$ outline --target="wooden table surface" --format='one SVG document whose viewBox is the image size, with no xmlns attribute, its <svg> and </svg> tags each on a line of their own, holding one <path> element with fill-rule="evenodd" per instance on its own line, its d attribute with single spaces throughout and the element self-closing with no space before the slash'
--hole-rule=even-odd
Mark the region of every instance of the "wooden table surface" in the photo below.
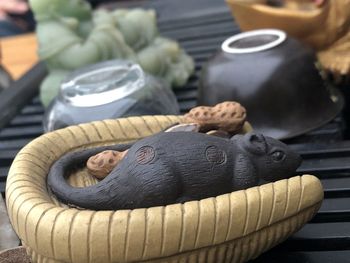
<svg viewBox="0 0 350 263">
<path fill-rule="evenodd" d="M 20 77 L 34 65 L 38 62 L 37 49 L 37 44 L 36 37 L 34 33 L 31 34 L 20 35 L 14 37 L 0 38 L 1 56 L 1 61 L 2 65 L 6 68 L 11 75 L 14 80 L 18 79 Z"/>
</svg>

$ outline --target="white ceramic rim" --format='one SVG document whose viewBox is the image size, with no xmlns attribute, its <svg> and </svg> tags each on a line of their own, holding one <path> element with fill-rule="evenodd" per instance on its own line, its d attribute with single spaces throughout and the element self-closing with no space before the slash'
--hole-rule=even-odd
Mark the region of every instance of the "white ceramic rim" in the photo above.
<svg viewBox="0 0 350 263">
<path fill-rule="evenodd" d="M 227 39 L 223 42 L 221 47 L 224 52 L 234 54 L 252 53 L 257 52 L 263 51 L 277 46 L 286 40 L 287 36 L 285 32 L 280 30 L 274 29 L 260 29 L 262 30 L 258 30 L 250 31 L 246 32 L 235 35 Z M 249 48 L 233 48 L 229 46 L 236 41 L 249 37 L 255 36 L 259 36 L 260 35 L 270 35 L 277 36 L 277 39 L 267 44 Z"/>
</svg>

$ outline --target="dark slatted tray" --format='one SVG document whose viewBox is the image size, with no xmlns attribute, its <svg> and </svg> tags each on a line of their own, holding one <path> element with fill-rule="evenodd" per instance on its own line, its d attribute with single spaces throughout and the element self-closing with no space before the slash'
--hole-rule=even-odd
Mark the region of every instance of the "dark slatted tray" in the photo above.
<svg viewBox="0 0 350 263">
<path fill-rule="evenodd" d="M 344 122 L 341 115 L 327 125 L 298 138 L 288 141 L 291 147 L 301 153 L 304 160 L 298 172 L 299 174 L 306 173 L 317 175 L 321 180 L 325 189 L 325 200 L 319 212 L 314 219 L 295 235 L 279 246 L 253 262 L 306 262 L 311 263 L 342 262 L 350 262 L 350 207 L 350 141 L 343 140 L 343 132 Z M 14 85 L 11 90 L 3 92 L 0 97 L 0 126 L 4 128 L 0 129 L 0 191 L 4 194 L 6 178 L 10 165 L 18 151 L 26 144 L 43 133 L 42 120 L 44 110 L 37 96 L 38 85 L 46 73 L 44 66 L 40 64 Z M 198 79 L 202 65 L 219 47 L 222 41 L 231 35 L 240 31 L 234 23 L 228 9 L 222 8 L 218 11 L 213 13 L 207 12 L 192 17 L 184 16 L 180 19 L 175 16 L 171 18 L 160 17 L 159 26 L 161 31 L 164 35 L 178 40 L 187 51 L 196 60 L 196 72 L 185 87 L 175 90 L 182 112 L 186 111 L 196 105 Z"/>
</svg>

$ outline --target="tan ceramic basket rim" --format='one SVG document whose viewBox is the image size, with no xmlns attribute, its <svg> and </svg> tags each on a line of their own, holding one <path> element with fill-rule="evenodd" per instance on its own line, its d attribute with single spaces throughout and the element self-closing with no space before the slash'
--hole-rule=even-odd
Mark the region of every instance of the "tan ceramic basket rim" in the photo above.
<svg viewBox="0 0 350 263">
<path fill-rule="evenodd" d="M 322 186 L 316 177 L 307 175 L 252 188 L 198 201 L 146 209 L 111 211 L 98 211 L 80 210 L 64 206 L 48 193 L 46 185 L 46 177 L 51 164 L 66 152 L 84 147 L 110 144 L 118 142 L 122 143 L 148 136 L 158 132 L 181 120 L 180 116 L 145 116 L 101 121 L 70 127 L 40 136 L 22 149 L 16 157 L 10 169 L 6 189 L 6 198 L 10 218 L 15 230 L 28 249 L 34 262 L 136 262 L 161 259 L 186 258 L 193 262 L 201 261 L 199 257 L 205 257 L 207 262 L 241 262 L 256 256 L 296 231 L 316 213 L 323 198 Z M 207 259 L 214 255 L 214 261 Z M 240 252 L 233 255 L 233 251 Z"/>
</svg>

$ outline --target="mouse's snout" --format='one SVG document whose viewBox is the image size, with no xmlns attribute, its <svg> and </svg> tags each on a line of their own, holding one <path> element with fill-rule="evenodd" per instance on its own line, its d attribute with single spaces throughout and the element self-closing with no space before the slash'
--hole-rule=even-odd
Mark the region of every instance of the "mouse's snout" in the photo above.
<svg viewBox="0 0 350 263">
<path fill-rule="evenodd" d="M 284 143 L 275 139 L 269 137 L 265 137 L 269 149 L 267 155 L 261 158 L 261 162 L 258 162 L 266 169 L 262 169 L 261 178 L 267 181 L 275 181 L 289 178 L 295 175 L 297 169 L 300 165 L 302 161 L 301 157 L 298 153 L 291 149 Z"/>
<path fill-rule="evenodd" d="M 275 181 L 285 179 L 287 179 L 296 175 L 296 171 L 297 169 L 300 165 L 302 161 L 302 159 L 300 155 L 294 151 L 290 150 L 286 145 L 286 156 L 284 160 L 282 162 L 278 163 L 276 162 L 272 162 L 271 169 L 270 173 L 265 175 L 265 179 L 269 181 Z"/>
</svg>

